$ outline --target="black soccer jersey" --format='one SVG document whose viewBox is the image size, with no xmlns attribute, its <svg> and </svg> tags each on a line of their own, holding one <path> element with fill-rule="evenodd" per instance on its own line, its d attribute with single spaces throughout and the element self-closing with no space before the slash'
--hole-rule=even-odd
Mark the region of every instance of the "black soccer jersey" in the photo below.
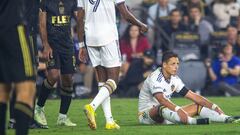
<svg viewBox="0 0 240 135">
<path fill-rule="evenodd" d="M 48 41 L 51 47 L 60 51 L 64 51 L 68 49 L 69 48 L 73 48 L 73 42 L 71 34 L 71 18 L 74 17 L 74 12 L 78 10 L 77 1 L 78 0 L 42 0 L 40 4 L 40 10 L 44 11 L 42 12 L 47 12 L 47 27 Z"/>
</svg>

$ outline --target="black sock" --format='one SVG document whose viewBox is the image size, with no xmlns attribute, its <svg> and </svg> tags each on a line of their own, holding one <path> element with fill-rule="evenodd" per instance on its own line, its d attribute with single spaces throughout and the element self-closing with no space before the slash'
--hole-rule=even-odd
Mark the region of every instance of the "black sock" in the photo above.
<svg viewBox="0 0 240 135">
<path fill-rule="evenodd" d="M 12 96 L 10 100 L 9 110 L 10 112 L 10 120 L 15 120 L 14 115 L 14 107 L 16 100 L 16 91 L 14 90 L 12 94 Z"/>
<path fill-rule="evenodd" d="M 72 97 L 70 96 L 61 95 L 61 99 L 60 112 L 62 114 L 67 114 L 68 111 L 70 106 Z"/>
<path fill-rule="evenodd" d="M 71 97 L 72 93 L 72 90 L 68 89 L 70 90 L 65 90 L 61 88 L 61 98 L 60 113 L 63 114 L 67 114 L 68 111 L 71 103 L 72 95 Z"/>
<path fill-rule="evenodd" d="M 6 124 L 6 111 L 7 107 L 6 103 L 0 103 L 0 135 L 5 135 L 6 134 L 5 130 L 6 132 L 6 126 L 5 128 Z"/>
<path fill-rule="evenodd" d="M 52 87 L 51 84 L 46 80 L 48 79 L 45 79 L 42 85 L 42 87 L 40 91 L 37 103 L 38 106 L 43 107 L 44 106 L 47 99 L 53 88 L 52 89 L 53 85 Z"/>
<path fill-rule="evenodd" d="M 16 127 L 16 135 L 27 135 L 28 133 L 28 131 L 29 123 L 32 118 L 32 108 L 28 105 L 24 103 L 20 102 L 16 102 L 15 107 L 15 111 L 14 109 L 15 113 Z"/>
</svg>

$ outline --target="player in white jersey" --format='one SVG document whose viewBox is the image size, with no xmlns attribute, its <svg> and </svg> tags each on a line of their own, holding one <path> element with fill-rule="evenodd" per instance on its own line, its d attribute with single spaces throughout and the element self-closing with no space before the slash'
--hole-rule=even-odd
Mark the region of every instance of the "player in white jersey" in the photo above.
<svg viewBox="0 0 240 135">
<path fill-rule="evenodd" d="M 158 68 L 151 74 L 148 77 L 145 81 L 139 95 L 139 102 L 138 109 L 139 113 L 138 117 L 141 124 L 154 124 L 158 123 L 165 124 L 181 123 L 186 124 L 209 124 L 209 120 L 215 122 L 223 122 L 228 123 L 232 122 L 236 123 L 240 122 L 239 117 L 232 117 L 225 115 L 221 108 L 207 99 L 197 94 L 186 88 L 180 78 L 176 75 L 178 70 L 179 64 L 179 60 L 177 54 L 171 52 L 167 52 L 163 54 L 162 63 L 162 68 Z M 174 92 L 176 92 L 188 99 L 192 100 L 195 103 L 181 107 L 171 102 L 170 98 Z M 197 115 L 201 117 L 197 119 L 192 117 Z"/>
<path fill-rule="evenodd" d="M 121 58 L 118 41 L 118 33 L 116 23 L 115 7 L 117 7 L 124 18 L 129 22 L 140 27 L 141 32 L 145 32 L 148 30 L 147 26 L 135 18 L 128 10 L 125 4 L 125 0 L 80 0 L 80 4 L 79 7 L 82 7 L 82 11 L 79 15 L 80 20 L 78 20 L 79 26 L 80 50 L 79 57 L 81 61 L 86 61 L 86 49 L 83 44 L 83 33 L 85 32 L 87 50 L 92 64 L 95 68 L 98 81 L 99 89 L 98 93 L 91 103 L 84 106 L 84 110 L 88 120 L 89 126 L 92 130 L 97 128 L 95 120 L 95 111 L 101 103 L 105 115 L 106 121 L 106 129 L 118 129 L 121 127 L 115 123 L 112 116 L 110 104 L 110 97 L 111 93 L 115 91 L 117 87 L 118 80 L 121 63 Z M 84 25 L 84 29 L 80 28 Z"/>
</svg>

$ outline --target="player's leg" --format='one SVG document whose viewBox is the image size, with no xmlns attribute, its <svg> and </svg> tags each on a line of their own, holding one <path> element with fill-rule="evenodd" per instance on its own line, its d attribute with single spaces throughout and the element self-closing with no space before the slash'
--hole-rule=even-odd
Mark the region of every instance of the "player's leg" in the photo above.
<svg viewBox="0 0 240 135">
<path fill-rule="evenodd" d="M 110 99 L 111 101 L 110 96 L 106 98 L 102 103 L 102 107 L 106 121 L 106 125 L 105 128 L 108 129 L 113 129 L 117 128 L 118 129 L 120 128 L 114 121 L 112 114 L 110 101 Z M 98 85 L 100 91 L 100 88 L 104 85 L 107 80 L 107 73 L 105 68 L 101 66 L 98 66 L 94 69 L 96 69 L 96 74 L 98 81 Z"/>
<path fill-rule="evenodd" d="M 27 134 L 27 130 L 29 125 L 30 120 L 32 119 L 33 113 L 33 102 L 35 94 L 35 89 L 36 89 L 35 85 L 36 85 L 34 81 L 25 81 L 16 84 L 16 88 L 17 96 L 15 106 L 15 110 L 16 128 L 16 134 L 19 135 L 23 135 Z"/>
<path fill-rule="evenodd" d="M 171 110 L 163 106 L 157 106 L 150 109 L 149 114 L 150 118 L 153 120 L 158 123 L 163 123 L 163 122 L 167 124 L 178 123 L 182 123 L 178 114 L 178 113 Z M 199 119 L 193 118 L 189 116 L 188 119 L 187 123 L 184 124 L 209 124 L 208 119 Z"/>
<path fill-rule="evenodd" d="M 10 88 L 11 87 L 2 83 L 0 83 L 0 117 L 1 115 L 0 120 L 0 133 L 1 135 L 5 135 L 6 133 L 5 129 L 6 129 L 5 127 L 6 123 L 6 119 L 7 103 L 9 99 Z"/>
<path fill-rule="evenodd" d="M 49 95 L 55 88 L 54 86 L 58 80 L 60 75 L 60 63 L 59 56 L 58 52 L 57 52 L 53 50 L 53 58 L 50 59 L 47 64 L 47 76 L 45 80 L 44 80 L 40 91 L 39 94 L 36 106 L 35 107 L 35 114 L 34 116 L 36 121 L 41 124 L 45 126 L 47 129 L 47 121 L 46 119 L 44 107 L 47 99 Z"/>
<path fill-rule="evenodd" d="M 70 120 L 67 116 L 68 111 L 71 103 L 73 90 L 73 73 L 75 73 L 75 66 L 76 62 L 73 50 L 70 50 L 69 53 L 63 54 L 62 52 L 60 55 L 60 59 L 61 67 L 60 65 L 61 75 L 61 86 L 60 90 L 61 102 L 60 107 L 59 114 L 57 122 L 57 125 L 74 126 L 76 126 L 76 124 L 70 121 Z"/>
</svg>

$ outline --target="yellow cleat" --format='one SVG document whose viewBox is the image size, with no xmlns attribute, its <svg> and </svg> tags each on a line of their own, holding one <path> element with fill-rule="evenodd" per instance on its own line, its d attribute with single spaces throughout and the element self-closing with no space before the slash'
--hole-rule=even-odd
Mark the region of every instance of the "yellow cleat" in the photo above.
<svg viewBox="0 0 240 135">
<path fill-rule="evenodd" d="M 107 130 L 118 129 L 119 131 L 120 127 L 117 123 L 113 122 L 115 123 L 106 123 L 105 129 L 106 128 Z"/>
<path fill-rule="evenodd" d="M 97 127 L 95 119 L 95 112 L 93 108 L 90 104 L 88 104 L 84 106 L 84 112 L 87 118 L 88 122 L 88 126 L 93 130 L 95 130 Z"/>
</svg>

